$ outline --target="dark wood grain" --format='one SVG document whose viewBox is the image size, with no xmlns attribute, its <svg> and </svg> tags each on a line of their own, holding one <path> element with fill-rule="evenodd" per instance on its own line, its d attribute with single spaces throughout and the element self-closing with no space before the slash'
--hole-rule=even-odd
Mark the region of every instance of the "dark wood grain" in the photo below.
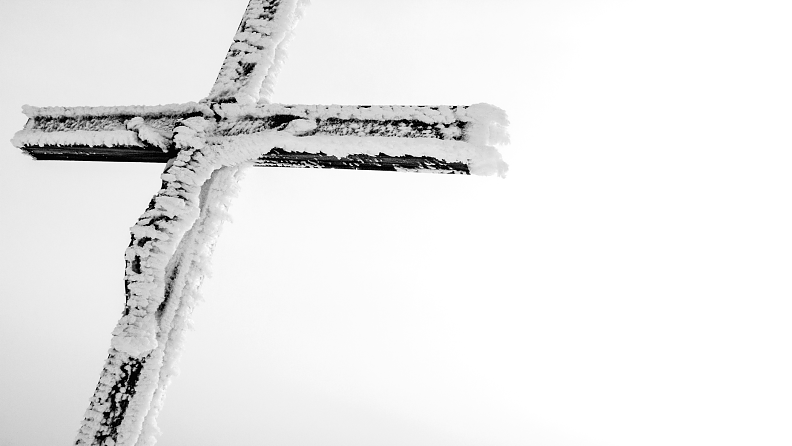
<svg viewBox="0 0 792 446">
<path fill-rule="evenodd" d="M 258 159 L 255 165 L 261 167 L 323 168 L 361 170 L 396 171 L 406 171 L 422 170 L 443 173 L 469 174 L 469 167 L 463 163 L 452 163 L 434 158 L 405 156 L 397 157 L 381 154 L 377 156 L 365 155 L 351 155 L 347 157 L 336 157 L 331 155 L 296 152 L 288 152 L 282 149 L 275 148 Z M 164 152 L 154 149 L 121 146 L 115 147 L 49 147 L 26 147 L 21 149 L 37 160 L 118 162 L 163 163 L 176 156 L 176 152 Z"/>
</svg>

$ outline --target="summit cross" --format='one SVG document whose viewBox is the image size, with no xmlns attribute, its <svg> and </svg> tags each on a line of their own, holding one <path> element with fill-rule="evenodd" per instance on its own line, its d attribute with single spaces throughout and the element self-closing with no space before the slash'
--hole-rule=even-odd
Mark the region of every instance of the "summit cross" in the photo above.
<svg viewBox="0 0 792 446">
<path fill-rule="evenodd" d="M 492 144 L 508 143 L 505 112 L 486 103 L 469 106 L 362 106 L 269 104 L 275 77 L 283 62 L 286 46 L 308 0 L 250 0 L 210 95 L 198 102 L 153 106 L 89 107 L 22 107 L 29 121 L 14 137 L 13 144 L 37 160 L 65 160 L 166 163 L 161 188 L 131 230 L 131 242 L 125 253 L 126 305 L 113 333 L 109 354 L 74 444 L 117 446 L 153 445 L 159 432 L 155 421 L 163 403 L 166 389 L 173 376 L 186 329 L 219 230 L 234 192 L 240 171 L 250 165 L 473 174 L 505 176 L 507 167 Z"/>
</svg>

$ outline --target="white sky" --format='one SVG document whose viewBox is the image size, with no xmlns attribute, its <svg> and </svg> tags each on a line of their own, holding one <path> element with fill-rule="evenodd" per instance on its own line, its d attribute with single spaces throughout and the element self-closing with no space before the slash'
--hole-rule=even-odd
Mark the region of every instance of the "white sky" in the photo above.
<svg viewBox="0 0 792 446">
<path fill-rule="evenodd" d="M 202 304 L 161 417 L 161 445 L 466 445 L 607 446 L 792 444 L 791 309 L 792 228 L 790 9 L 781 2 L 759 1 L 315 0 L 300 24 L 275 92 L 277 102 L 361 104 L 497 104 L 510 114 L 512 145 L 501 150 L 512 168 L 507 179 L 324 170 L 251 169 L 219 243 Z M 131 227 L 158 187 L 161 166 L 31 161 L 5 142 L 0 157 L 0 446 L 64 445 L 72 441 L 103 364 L 113 328 L 123 307 L 123 255 Z M 6 141 L 26 123 L 20 105 L 149 105 L 197 100 L 209 92 L 247 0 L 67 1 L 2 0 L 0 14 L 0 140 Z"/>
</svg>

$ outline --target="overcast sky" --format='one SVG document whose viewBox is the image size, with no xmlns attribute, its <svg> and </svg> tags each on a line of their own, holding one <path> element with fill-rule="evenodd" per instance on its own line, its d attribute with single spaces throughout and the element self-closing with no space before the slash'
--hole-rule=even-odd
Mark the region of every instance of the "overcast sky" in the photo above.
<svg viewBox="0 0 792 446">
<path fill-rule="evenodd" d="M 790 9 L 781 1 L 315 0 L 300 23 L 275 89 L 275 102 L 334 104 L 496 104 L 510 113 L 512 144 L 501 149 L 511 167 L 507 179 L 302 169 L 250 169 L 215 252 L 213 277 L 207 281 L 181 363 L 160 419 L 162 445 L 533 445 L 537 446 L 782 445 L 792 444 L 791 313 L 792 228 Z M 159 186 L 161 166 L 32 161 L 4 142 L 0 157 L 0 446 L 62 445 L 71 443 L 100 373 L 113 329 L 123 307 L 123 256 L 131 227 Z M 199 100 L 209 92 L 247 0 L 79 1 L 3 0 L 0 4 L 0 142 L 7 141 L 26 123 L 20 105 L 152 105 Z"/>
</svg>

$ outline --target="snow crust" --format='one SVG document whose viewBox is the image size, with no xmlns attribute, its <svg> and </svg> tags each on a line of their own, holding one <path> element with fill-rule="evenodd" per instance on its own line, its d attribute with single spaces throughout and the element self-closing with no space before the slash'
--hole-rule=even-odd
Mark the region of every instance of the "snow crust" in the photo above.
<svg viewBox="0 0 792 446">
<path fill-rule="evenodd" d="M 247 105 L 261 101 L 268 102 L 271 95 L 275 79 L 284 62 L 286 54 L 286 47 L 293 35 L 293 31 L 309 0 L 250 0 L 240 25 L 215 83 L 206 101 L 218 101 L 232 96 L 237 103 Z"/>
</svg>

